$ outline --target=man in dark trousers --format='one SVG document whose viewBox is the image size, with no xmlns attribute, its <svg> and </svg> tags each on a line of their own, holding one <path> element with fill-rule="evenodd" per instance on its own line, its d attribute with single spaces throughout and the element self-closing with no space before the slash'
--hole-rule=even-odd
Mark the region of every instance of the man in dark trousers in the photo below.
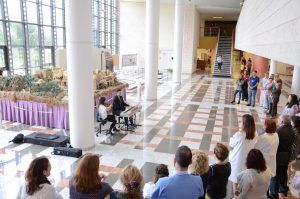
<svg viewBox="0 0 300 199">
<path fill-rule="evenodd" d="M 275 199 L 279 198 L 279 194 L 281 194 L 286 197 L 288 192 L 287 179 L 287 171 L 290 157 L 291 153 L 291 148 L 294 138 L 294 133 L 292 128 L 291 121 L 290 117 L 287 115 L 282 115 L 280 118 L 281 122 L 280 126 L 277 130 L 277 131 L 279 138 L 279 143 L 276 156 L 276 176 L 271 178 L 270 189 L 270 195 L 269 195 L 271 199 Z"/>
<path fill-rule="evenodd" d="M 112 111 L 114 115 L 120 116 L 120 113 L 126 110 L 126 107 L 129 106 L 124 100 L 122 96 L 121 95 L 121 90 L 118 90 L 117 93 L 117 95 L 113 98 Z M 127 117 L 124 117 L 124 121 L 126 126 L 128 126 L 128 119 Z M 133 125 L 133 119 L 131 116 L 129 119 L 130 120 L 130 124 Z"/>
</svg>

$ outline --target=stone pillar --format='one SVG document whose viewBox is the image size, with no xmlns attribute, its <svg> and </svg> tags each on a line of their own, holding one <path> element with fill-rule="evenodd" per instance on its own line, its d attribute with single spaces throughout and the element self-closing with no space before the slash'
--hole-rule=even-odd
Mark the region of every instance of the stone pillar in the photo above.
<svg viewBox="0 0 300 199">
<path fill-rule="evenodd" d="M 294 66 L 293 78 L 292 79 L 291 93 L 299 95 L 300 93 L 300 66 Z"/>
<path fill-rule="evenodd" d="M 270 65 L 269 74 L 275 74 L 277 70 L 276 69 L 276 61 L 272 59 L 270 61 Z"/>
<path fill-rule="evenodd" d="M 252 60 L 253 68 L 252 72 L 253 71 L 257 70 L 257 75 L 260 77 L 264 77 L 266 72 L 268 71 L 269 61 L 268 59 L 260 56 L 254 55 L 253 54 Z"/>
<path fill-rule="evenodd" d="M 66 0 L 66 35 L 67 57 L 68 89 L 69 111 L 70 133 L 70 140 L 73 147 L 85 149 L 89 149 L 95 145 L 94 124 L 94 96 L 93 89 L 92 56 L 93 39 L 92 38 L 92 0 Z"/>
<path fill-rule="evenodd" d="M 174 53 L 173 58 L 174 56 L 173 65 L 173 82 L 176 83 L 180 84 L 181 83 L 182 63 L 182 56 L 183 38 L 184 20 L 185 0 L 176 0 L 175 10 L 175 14 L 174 39 L 173 50 L 174 48 Z"/>
<path fill-rule="evenodd" d="M 157 98 L 157 87 L 158 67 L 158 62 L 159 40 L 159 22 L 160 4 L 160 0 L 146 0 L 146 45 L 145 68 L 145 99 L 148 100 L 156 100 Z"/>
</svg>

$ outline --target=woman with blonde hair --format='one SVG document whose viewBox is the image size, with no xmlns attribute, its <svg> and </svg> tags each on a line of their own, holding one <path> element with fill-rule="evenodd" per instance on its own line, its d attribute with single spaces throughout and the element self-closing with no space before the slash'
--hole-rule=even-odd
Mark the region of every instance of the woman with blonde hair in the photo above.
<svg viewBox="0 0 300 199">
<path fill-rule="evenodd" d="M 229 141 L 229 145 L 232 149 L 229 154 L 229 161 L 231 165 L 231 174 L 229 178 L 229 180 L 233 182 L 233 191 L 235 194 L 235 192 L 237 188 L 237 175 L 242 171 L 246 169 L 246 164 L 245 166 L 246 158 L 250 150 L 253 149 L 256 142 L 256 128 L 255 124 L 254 119 L 251 115 L 247 114 L 246 114 L 242 116 L 242 129 L 237 132 L 231 137 Z"/>
<path fill-rule="evenodd" d="M 192 175 L 196 175 L 201 177 L 203 184 L 204 195 L 205 197 L 207 182 L 208 184 L 208 176 L 203 174 L 208 173 L 209 167 L 209 160 L 208 155 L 204 152 L 199 151 L 201 150 L 193 150 L 192 153 L 192 162 L 189 166 L 189 171 Z M 203 196 L 202 198 L 204 198 Z"/>
<path fill-rule="evenodd" d="M 110 194 L 110 197 L 107 197 L 107 199 L 142 199 L 143 197 L 143 177 L 141 173 L 138 168 L 132 165 L 127 165 L 123 170 L 120 176 L 120 180 L 124 187 L 124 191 L 115 191 Z"/>
<path fill-rule="evenodd" d="M 19 199 L 62 199 L 62 197 L 57 193 L 56 192 L 54 188 L 51 184 L 47 177 L 50 176 L 51 169 L 51 165 L 47 157 L 41 156 L 43 157 L 38 157 L 33 160 L 30 164 L 28 169 L 25 174 L 25 176 L 26 184 L 22 185 L 19 190 L 18 194 L 16 198 Z"/>
<path fill-rule="evenodd" d="M 99 172 L 99 168 L 100 162 L 99 158 L 97 155 L 88 153 L 83 156 L 80 160 L 74 173 L 73 176 L 69 182 L 70 196 L 71 199 L 84 198 L 96 198 L 103 199 L 110 194 L 113 190 L 107 183 L 103 182 L 101 177 L 98 172 Z"/>
</svg>

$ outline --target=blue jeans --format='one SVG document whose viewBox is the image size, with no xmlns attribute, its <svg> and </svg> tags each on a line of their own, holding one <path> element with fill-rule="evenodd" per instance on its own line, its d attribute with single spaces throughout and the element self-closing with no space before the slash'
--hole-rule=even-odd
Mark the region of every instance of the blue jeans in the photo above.
<svg viewBox="0 0 300 199">
<path fill-rule="evenodd" d="M 253 106 L 255 106 L 255 99 L 257 90 L 255 90 L 249 89 L 249 103 L 247 103 Z"/>
</svg>

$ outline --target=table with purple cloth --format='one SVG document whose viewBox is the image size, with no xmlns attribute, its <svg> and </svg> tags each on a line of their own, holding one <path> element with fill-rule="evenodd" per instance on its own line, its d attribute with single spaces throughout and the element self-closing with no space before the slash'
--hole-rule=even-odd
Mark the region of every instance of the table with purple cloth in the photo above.
<svg viewBox="0 0 300 199">
<path fill-rule="evenodd" d="M 53 106 L 46 103 L 35 102 L 31 101 L 26 101 L 18 100 L 14 102 L 9 99 L 5 98 L 0 98 L 0 105 L 2 116 L 2 120 L 3 120 L 25 124 L 32 126 L 42 126 L 52 128 L 60 129 L 64 129 L 69 130 L 69 115 L 68 106 Z M 112 102 L 113 97 L 116 95 L 116 91 L 105 96 L 108 102 Z M 126 87 L 122 91 L 122 95 L 126 100 Z M 99 105 L 99 98 L 95 98 L 95 106 Z"/>
</svg>

